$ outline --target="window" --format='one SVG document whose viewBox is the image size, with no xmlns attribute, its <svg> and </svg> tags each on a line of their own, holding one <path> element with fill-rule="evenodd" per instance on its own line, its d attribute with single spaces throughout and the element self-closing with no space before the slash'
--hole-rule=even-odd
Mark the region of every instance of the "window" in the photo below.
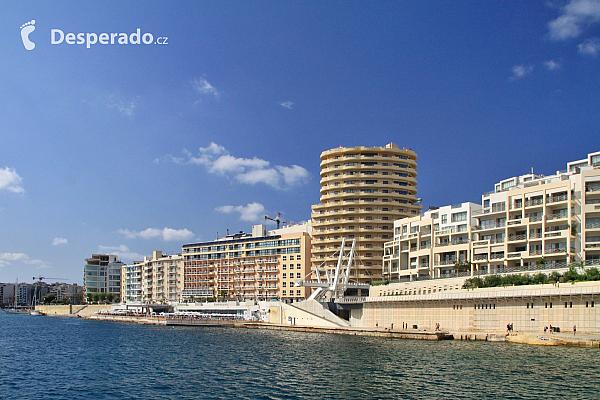
<svg viewBox="0 0 600 400">
<path fill-rule="evenodd" d="M 301 269 L 301 264 L 297 264 L 296 267 L 297 269 Z"/>
<path fill-rule="evenodd" d="M 287 287 L 287 282 L 283 282 L 282 285 L 283 287 Z"/>
<path fill-rule="evenodd" d="M 282 276 L 285 280 L 287 278 L 287 274 L 285 273 L 283 273 Z"/>
<path fill-rule="evenodd" d="M 287 256 L 284 255 L 282 258 L 283 261 L 286 261 L 287 260 Z"/>
<path fill-rule="evenodd" d="M 296 292 L 296 293 L 299 297 L 301 295 L 301 291 L 299 288 Z"/>
<path fill-rule="evenodd" d="M 283 290 L 283 294 L 282 292 L 283 296 L 285 296 L 287 295 L 287 291 L 285 290 Z"/>
<path fill-rule="evenodd" d="M 301 279 L 301 273 L 299 272 L 297 272 L 296 277 L 297 279 Z"/>
<path fill-rule="evenodd" d="M 467 219 L 467 212 L 465 211 L 463 212 L 455 213 L 451 214 L 451 222 L 459 222 L 466 221 Z"/>
<path fill-rule="evenodd" d="M 297 255 L 296 259 L 299 260 L 301 260 L 301 255 Z"/>
<path fill-rule="evenodd" d="M 447 215 L 442 215 L 442 224 L 446 224 L 447 222 Z"/>
</svg>

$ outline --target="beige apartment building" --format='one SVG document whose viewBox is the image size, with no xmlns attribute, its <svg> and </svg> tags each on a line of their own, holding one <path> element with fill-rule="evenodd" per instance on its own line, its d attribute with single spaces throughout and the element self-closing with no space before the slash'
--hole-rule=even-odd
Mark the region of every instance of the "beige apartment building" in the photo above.
<svg viewBox="0 0 600 400">
<path fill-rule="evenodd" d="M 133 302 L 154 303 L 171 303 L 180 301 L 183 290 L 183 256 L 179 254 L 175 255 L 171 255 L 163 254 L 162 251 L 153 251 L 152 257 L 144 257 L 144 261 L 136 261 L 129 265 L 122 266 L 122 287 L 123 299 L 129 303 Z"/>
<path fill-rule="evenodd" d="M 184 261 L 184 286 L 183 295 L 185 299 L 218 297 L 225 298 L 265 300 L 274 300 L 279 299 L 286 302 L 303 301 L 310 293 L 307 287 L 294 287 L 294 281 L 302 279 L 310 273 L 310 260 L 311 248 L 310 223 L 267 231 L 265 225 L 254 225 L 251 233 L 238 232 L 217 240 L 183 245 L 182 250 Z"/>
<path fill-rule="evenodd" d="M 418 204 L 417 193 L 417 154 L 408 148 L 399 148 L 394 142 L 381 147 L 340 147 L 326 151 L 321 154 L 321 191 L 320 204 L 312 206 L 313 237 L 312 260 L 313 269 L 324 263 L 326 267 L 333 267 L 338 259 L 334 255 L 341 246 L 342 238 L 356 239 L 356 269 L 351 272 L 351 280 L 363 283 L 381 280 L 383 251 L 384 243 L 393 239 L 393 221 L 403 218 L 418 215 L 422 206 Z"/>
<path fill-rule="evenodd" d="M 470 267 L 466 271 L 467 265 L 471 258 L 471 249 L 470 244 L 472 240 L 471 228 L 475 223 L 474 215 L 482 209 L 481 205 L 469 202 L 440 207 L 433 207 L 422 215 L 400 220 L 394 222 L 394 240 L 384 244 L 383 269 L 383 280 L 406 281 L 454 276 L 457 272 L 466 272 L 470 275 Z"/>
<path fill-rule="evenodd" d="M 480 275 L 565 268 L 570 264 L 600 265 L 600 152 L 592 153 L 585 159 L 567 163 L 567 169 L 550 176 L 528 174 L 504 180 L 495 185 L 495 191 L 483 194 L 481 206 L 470 203 L 443 207 L 438 210 L 431 210 L 420 216 L 394 222 L 395 240 L 385 244 L 383 276 L 384 280 L 413 281 L 447 277 L 466 277 Z M 467 218 L 457 225 L 452 221 Z"/>
</svg>

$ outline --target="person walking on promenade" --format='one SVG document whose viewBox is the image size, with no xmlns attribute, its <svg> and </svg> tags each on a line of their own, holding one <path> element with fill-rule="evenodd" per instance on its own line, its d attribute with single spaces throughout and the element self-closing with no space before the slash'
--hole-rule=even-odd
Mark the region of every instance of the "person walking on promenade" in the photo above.
<svg viewBox="0 0 600 400">
<path fill-rule="evenodd" d="M 553 328 L 551 324 L 549 327 L 550 334 L 554 333 L 553 332 Z"/>
<path fill-rule="evenodd" d="M 573 325 L 573 333 L 575 336 L 576 332 L 576 325 Z"/>
<path fill-rule="evenodd" d="M 392 324 L 391 322 L 391 326 L 390 330 L 393 330 L 394 326 L 393 322 Z"/>
</svg>

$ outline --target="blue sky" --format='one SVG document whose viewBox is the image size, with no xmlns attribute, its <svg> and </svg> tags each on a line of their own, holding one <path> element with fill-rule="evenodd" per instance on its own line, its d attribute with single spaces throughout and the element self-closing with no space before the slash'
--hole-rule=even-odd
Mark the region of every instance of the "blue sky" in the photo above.
<svg viewBox="0 0 600 400">
<path fill-rule="evenodd" d="M 0 282 L 28 281 L 39 275 L 81 284 L 84 259 L 94 253 L 114 253 L 127 263 L 157 250 L 178 253 L 183 243 L 213 239 L 227 231 L 250 230 L 251 225 L 281 211 L 284 220 L 298 222 L 310 219 L 310 206 L 319 202 L 319 153 L 338 146 L 383 145 L 391 141 L 418 152 L 418 190 L 424 206 L 476 201 L 499 180 L 531 171 L 550 174 L 600 148 L 598 129 L 600 97 L 600 1 L 576 0 L 550 2 L 412 1 L 286 1 L 153 1 L 58 2 L 3 1 L 0 11 Z M 168 37 L 165 44 L 52 44 L 52 29 L 68 34 L 135 33 L 151 33 L 153 39 Z M 32 50 L 25 49 L 23 35 L 36 45 Z"/>
</svg>

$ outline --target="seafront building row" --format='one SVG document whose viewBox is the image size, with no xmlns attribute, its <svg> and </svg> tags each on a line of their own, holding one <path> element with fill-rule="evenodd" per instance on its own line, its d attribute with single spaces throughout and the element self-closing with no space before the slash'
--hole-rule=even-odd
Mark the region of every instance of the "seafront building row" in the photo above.
<svg viewBox="0 0 600 400">
<path fill-rule="evenodd" d="M 550 176 L 530 174 L 515 177 L 496 183 L 494 191 L 482 195 L 481 204 L 467 202 L 430 209 L 422 214 L 416 189 L 416 152 L 389 143 L 382 147 L 335 148 L 321 153 L 321 203 L 312 207 L 312 219 L 304 224 L 269 230 L 263 225 L 254 226 L 251 233 L 239 232 L 216 240 L 182 245 L 181 255 L 167 255 L 157 252 L 141 261 L 126 265 L 110 255 L 94 255 L 87 261 L 85 272 L 86 292 L 122 293 L 123 300 L 131 302 L 168 303 L 207 298 L 269 300 L 278 299 L 288 303 L 304 300 L 310 295 L 312 289 L 294 286 L 294 281 L 303 280 L 319 266 L 333 265 L 343 237 L 356 240 L 356 266 L 351 275 L 352 280 L 360 282 L 393 282 L 385 288 L 390 292 L 408 294 L 418 282 L 427 291 L 459 289 L 467 277 L 567 268 L 570 263 L 581 262 L 585 265 L 599 265 L 600 258 L 600 152 L 588 154 L 586 159 L 569 162 L 566 169 Z"/>
<path fill-rule="evenodd" d="M 464 203 L 430 209 L 421 216 L 394 221 L 394 241 L 385 244 L 383 276 L 386 281 L 408 281 L 447 277 L 465 277 L 524 271 L 561 268 L 576 262 L 585 265 L 600 265 L 600 168 L 600 152 L 589 154 L 587 159 L 567 163 L 567 169 L 550 176 L 528 174 L 504 180 L 495 185 L 495 191 L 483 194 L 481 204 Z"/>
<path fill-rule="evenodd" d="M 50 283 L 40 281 L 33 283 L 0 283 L 0 305 L 5 308 L 22 307 L 30 307 L 34 303 L 39 302 L 41 298 L 51 293 L 56 300 L 62 303 L 73 304 L 80 304 L 83 299 L 83 286 L 75 284 L 61 283 Z"/>
</svg>

